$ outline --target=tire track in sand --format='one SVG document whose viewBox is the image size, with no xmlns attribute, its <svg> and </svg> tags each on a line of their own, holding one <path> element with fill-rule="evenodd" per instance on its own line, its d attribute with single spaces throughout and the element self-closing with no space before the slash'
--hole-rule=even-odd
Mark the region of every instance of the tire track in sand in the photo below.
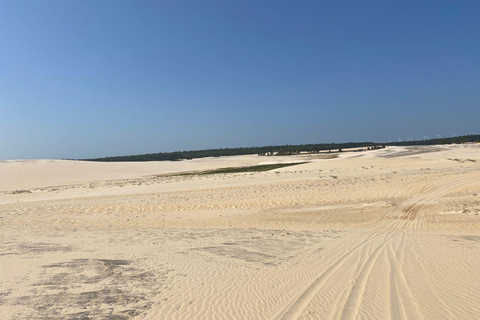
<svg viewBox="0 0 480 320">
<path fill-rule="evenodd" d="M 275 316 L 274 319 L 297 319 L 303 314 L 310 303 L 328 281 L 349 276 L 338 272 L 350 263 L 357 266 L 350 275 L 353 280 L 342 290 L 336 293 L 337 297 L 337 307 L 330 315 L 330 319 L 354 319 L 358 316 L 367 284 L 377 260 L 381 254 L 390 264 L 390 290 L 389 294 L 390 308 L 390 318 L 401 319 L 422 319 L 422 317 L 401 267 L 401 259 L 407 238 L 416 230 L 425 228 L 425 215 L 421 213 L 426 206 L 434 204 L 437 199 L 463 185 L 478 181 L 478 176 L 469 176 L 442 181 L 422 187 L 418 195 L 404 202 L 396 209 L 389 214 L 370 230 L 366 232 L 367 236 L 351 249 L 345 253 L 334 262 L 317 277 Z M 399 242 L 394 248 L 394 241 Z"/>
</svg>

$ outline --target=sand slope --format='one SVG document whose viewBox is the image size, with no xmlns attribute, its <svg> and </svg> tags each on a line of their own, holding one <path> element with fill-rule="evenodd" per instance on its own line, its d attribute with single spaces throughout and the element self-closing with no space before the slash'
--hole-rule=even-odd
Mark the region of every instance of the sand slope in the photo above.
<svg viewBox="0 0 480 320">
<path fill-rule="evenodd" d="M 94 163 L 56 160 L 6 161 L 0 163 L 0 315 L 3 319 L 398 319 L 478 319 L 480 307 L 480 145 L 466 145 L 419 147 L 396 147 L 373 151 L 344 153 L 337 159 L 326 160 L 316 156 L 276 157 L 247 156 L 150 163 Z M 165 176 L 170 173 L 276 162 L 306 161 L 310 163 L 259 173 L 245 173 L 198 176 Z"/>
</svg>

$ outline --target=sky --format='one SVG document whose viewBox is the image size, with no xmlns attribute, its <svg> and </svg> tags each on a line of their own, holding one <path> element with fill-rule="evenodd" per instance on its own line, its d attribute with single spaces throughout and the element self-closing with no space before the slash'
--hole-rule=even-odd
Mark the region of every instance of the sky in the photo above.
<svg viewBox="0 0 480 320">
<path fill-rule="evenodd" d="M 256 1 L 108 0 L 96 1 L 0 0 L 0 159 L 70 159 L 216 148 L 357 141 L 394 141 L 480 132 L 480 1 L 423 0 L 381 1 Z"/>
</svg>

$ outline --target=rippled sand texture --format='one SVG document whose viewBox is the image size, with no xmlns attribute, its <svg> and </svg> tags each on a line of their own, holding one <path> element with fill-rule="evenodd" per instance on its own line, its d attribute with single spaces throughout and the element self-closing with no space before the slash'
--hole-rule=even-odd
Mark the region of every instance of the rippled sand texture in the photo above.
<svg viewBox="0 0 480 320">
<path fill-rule="evenodd" d="M 324 159 L 318 155 L 283 157 L 246 156 L 149 163 L 97 163 L 45 160 L 0 162 L 0 319 L 394 319 L 478 319 L 480 309 L 480 144 L 454 146 L 393 147 L 383 150 L 343 153 L 338 159 Z M 267 172 L 175 176 L 171 173 L 279 162 L 308 162 Z"/>
</svg>

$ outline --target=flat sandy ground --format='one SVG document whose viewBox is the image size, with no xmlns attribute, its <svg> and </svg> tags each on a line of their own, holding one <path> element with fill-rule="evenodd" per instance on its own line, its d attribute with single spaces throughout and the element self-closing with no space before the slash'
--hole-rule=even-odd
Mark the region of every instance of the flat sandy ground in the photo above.
<svg viewBox="0 0 480 320">
<path fill-rule="evenodd" d="M 323 155 L 306 155 L 287 157 L 247 156 L 211 158 L 174 162 L 106 163 L 48 160 L 0 162 L 0 319 L 387 319 L 480 319 L 480 144 L 465 145 L 421 147 L 394 147 L 376 151 L 344 152 L 338 159 L 322 159 Z M 266 172 L 173 176 L 168 174 L 217 168 L 294 161 L 307 163 Z"/>
</svg>

